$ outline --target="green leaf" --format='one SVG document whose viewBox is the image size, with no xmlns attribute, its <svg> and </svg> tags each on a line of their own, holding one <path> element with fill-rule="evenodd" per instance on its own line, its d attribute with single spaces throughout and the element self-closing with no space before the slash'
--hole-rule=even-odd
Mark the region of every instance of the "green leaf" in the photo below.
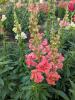
<svg viewBox="0 0 75 100">
<path fill-rule="evenodd" d="M 71 85 L 71 89 L 68 90 L 71 92 L 71 100 L 75 100 L 75 83 L 70 80 Z"/>
<path fill-rule="evenodd" d="M 4 82 L 2 78 L 0 78 L 0 85 L 1 87 L 4 86 Z"/>
<path fill-rule="evenodd" d="M 0 66 L 3 65 L 5 65 L 9 63 L 9 61 L 3 61 L 5 62 L 0 62 Z"/>
<path fill-rule="evenodd" d="M 63 91 L 55 89 L 56 88 L 50 87 L 49 91 L 52 93 L 55 93 L 56 95 L 61 97 L 65 100 L 71 100 L 69 98 Z"/>
<path fill-rule="evenodd" d="M 8 71 L 13 69 L 13 67 L 7 67 L 7 65 L 4 69 L 0 69 L 0 75 Z"/>
<path fill-rule="evenodd" d="M 58 90 L 55 90 L 56 94 L 63 98 L 65 100 L 70 100 L 68 96 L 62 91 Z"/>
<path fill-rule="evenodd" d="M 47 98 L 42 92 L 41 96 L 41 100 L 47 100 Z"/>
</svg>

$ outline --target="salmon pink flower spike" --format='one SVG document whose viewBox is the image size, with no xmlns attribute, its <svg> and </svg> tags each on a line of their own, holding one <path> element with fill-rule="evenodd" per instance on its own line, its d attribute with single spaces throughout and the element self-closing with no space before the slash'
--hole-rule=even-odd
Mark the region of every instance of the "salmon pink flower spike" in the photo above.
<svg viewBox="0 0 75 100">
<path fill-rule="evenodd" d="M 54 36 L 53 34 L 52 41 L 50 43 L 52 44 L 48 44 L 48 40 L 45 38 L 44 37 L 44 33 L 39 33 L 39 29 L 37 16 L 38 12 L 39 12 L 44 9 L 45 11 L 44 7 L 47 8 L 47 4 L 46 7 L 43 5 L 42 5 L 43 7 L 42 9 L 40 5 L 43 4 L 44 3 L 39 4 L 31 3 L 33 4 L 29 4 L 28 9 L 29 12 L 31 12 L 31 15 L 29 19 L 29 30 L 31 34 L 31 39 L 29 41 L 29 48 L 31 53 L 30 53 L 25 56 L 26 60 L 25 58 L 25 63 L 26 63 L 28 68 L 30 68 L 31 74 L 30 79 L 34 81 L 35 83 L 39 83 L 43 82 L 44 79 L 49 85 L 55 85 L 56 83 L 60 78 L 60 76 L 57 71 L 58 69 L 62 69 L 63 68 L 63 64 L 64 58 L 58 51 L 59 38 L 61 38 L 57 35 Z M 68 25 L 68 23 L 67 22 L 63 20 L 60 24 L 62 28 L 63 27 L 64 27 Z M 49 11 L 49 8 L 48 9 Z M 47 12 L 47 9 L 46 10 Z"/>
<path fill-rule="evenodd" d="M 43 34 L 39 33 L 37 33 L 35 39 L 34 36 L 32 36 L 29 42 L 29 47 L 31 51 L 31 53 L 26 55 L 26 63 L 29 69 L 30 67 L 31 69 L 31 77 L 30 79 L 34 81 L 36 83 L 41 83 L 44 79 L 46 80 L 48 84 L 53 85 L 57 84 L 56 83 L 60 78 L 60 76 L 57 72 L 58 69 L 62 69 L 63 68 L 63 64 L 64 58 L 62 55 L 62 54 L 59 53 L 57 47 L 53 52 L 53 48 L 52 50 L 51 47 L 48 43 L 47 39 L 45 39 L 43 38 Z M 33 67 L 33 71 L 32 69 Z"/>
</svg>

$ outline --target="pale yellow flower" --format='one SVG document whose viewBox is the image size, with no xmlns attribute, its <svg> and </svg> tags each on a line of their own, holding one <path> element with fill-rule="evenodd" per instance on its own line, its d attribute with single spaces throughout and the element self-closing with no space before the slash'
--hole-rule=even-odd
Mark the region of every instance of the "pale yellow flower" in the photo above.
<svg viewBox="0 0 75 100">
<path fill-rule="evenodd" d="M 23 32 L 22 31 L 20 36 L 18 33 L 15 37 L 16 40 L 18 40 L 21 35 L 21 39 L 26 39 L 27 37 L 27 35 Z"/>
<path fill-rule="evenodd" d="M 17 28 L 15 27 L 14 26 L 13 30 L 16 34 L 17 32 Z"/>
<path fill-rule="evenodd" d="M 21 32 L 21 37 L 22 39 L 26 39 L 27 37 L 27 35 L 23 32 Z"/>
</svg>

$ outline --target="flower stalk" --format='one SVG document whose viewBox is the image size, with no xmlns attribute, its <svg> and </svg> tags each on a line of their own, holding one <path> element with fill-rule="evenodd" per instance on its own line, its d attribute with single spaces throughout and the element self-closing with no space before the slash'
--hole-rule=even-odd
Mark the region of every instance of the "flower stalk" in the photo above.
<svg viewBox="0 0 75 100">
<path fill-rule="evenodd" d="M 19 62 L 21 67 L 23 65 L 24 57 L 24 46 L 25 48 L 24 39 L 28 38 L 27 37 L 26 35 L 23 31 L 22 33 L 21 27 L 21 24 L 19 23 L 15 9 L 16 9 L 16 4 L 14 2 L 14 26 L 13 30 L 16 34 L 15 38 L 18 42 L 19 50 L 20 55 Z"/>
<path fill-rule="evenodd" d="M 31 74 L 30 79 L 34 81 L 34 82 L 38 84 L 44 81 L 42 80 L 44 80 L 50 85 L 55 85 L 56 83 L 60 78 L 60 76 L 57 71 L 58 69 L 62 69 L 63 65 L 64 58 L 58 51 L 58 46 L 60 42 L 59 41 L 59 37 L 60 39 L 59 35 L 57 35 L 53 32 L 55 31 L 52 31 L 51 36 L 51 41 L 50 43 L 52 44 L 48 44 L 48 42 L 46 38 L 44 38 L 44 33 L 39 33 L 38 24 L 37 26 L 38 21 L 37 18 L 38 8 L 36 4 L 32 4 L 34 5 L 30 5 L 29 10 L 31 13 L 30 19 L 31 18 L 30 22 L 30 26 L 31 38 L 29 41 L 29 48 L 31 52 L 32 53 L 30 53 L 24 56 L 27 58 L 25 60 L 27 61 L 25 61 L 27 65 L 28 68 L 31 69 Z M 52 20 L 53 25 L 52 23 L 53 26 L 54 24 L 54 20 Z M 54 27 L 51 28 L 54 30 Z"/>
</svg>

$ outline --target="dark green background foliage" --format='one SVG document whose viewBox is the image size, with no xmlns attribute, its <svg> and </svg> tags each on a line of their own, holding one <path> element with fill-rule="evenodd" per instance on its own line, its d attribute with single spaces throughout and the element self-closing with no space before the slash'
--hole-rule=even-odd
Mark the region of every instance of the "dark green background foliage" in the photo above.
<svg viewBox="0 0 75 100">
<path fill-rule="evenodd" d="M 28 25 L 29 27 L 29 14 L 26 8 L 27 7 L 23 7 L 19 9 L 16 9 L 16 11 L 18 18 L 20 25 L 21 23 L 22 31 L 27 32 L 29 32 Z"/>
<path fill-rule="evenodd" d="M 12 29 L 14 25 L 14 21 L 13 10 L 13 6 L 11 5 L 10 4 L 7 8 L 7 10 L 6 15 L 7 19 L 4 24 L 5 29 L 9 32 L 12 32 Z"/>
<path fill-rule="evenodd" d="M 62 8 L 59 8 L 59 6 L 56 10 L 56 15 L 57 17 L 62 19 L 64 17 L 66 10 Z"/>
<path fill-rule="evenodd" d="M 40 11 L 38 15 L 38 24 L 41 25 L 45 24 L 45 23 L 47 19 L 47 14 L 45 12 L 41 11 Z"/>
<path fill-rule="evenodd" d="M 16 9 L 17 17 L 18 15 L 19 23 L 21 24 L 22 30 L 23 31 L 27 33 L 28 31 L 29 33 L 28 25 L 29 27 L 29 14 L 26 8 L 27 7 L 21 7 L 23 8 Z M 11 6 L 7 7 L 7 12 L 6 13 L 7 19 L 4 24 L 4 28 L 8 31 L 6 32 L 9 32 L 13 33 L 12 30 L 14 26 L 14 18 L 13 9 L 13 5 L 9 5 Z"/>
</svg>

